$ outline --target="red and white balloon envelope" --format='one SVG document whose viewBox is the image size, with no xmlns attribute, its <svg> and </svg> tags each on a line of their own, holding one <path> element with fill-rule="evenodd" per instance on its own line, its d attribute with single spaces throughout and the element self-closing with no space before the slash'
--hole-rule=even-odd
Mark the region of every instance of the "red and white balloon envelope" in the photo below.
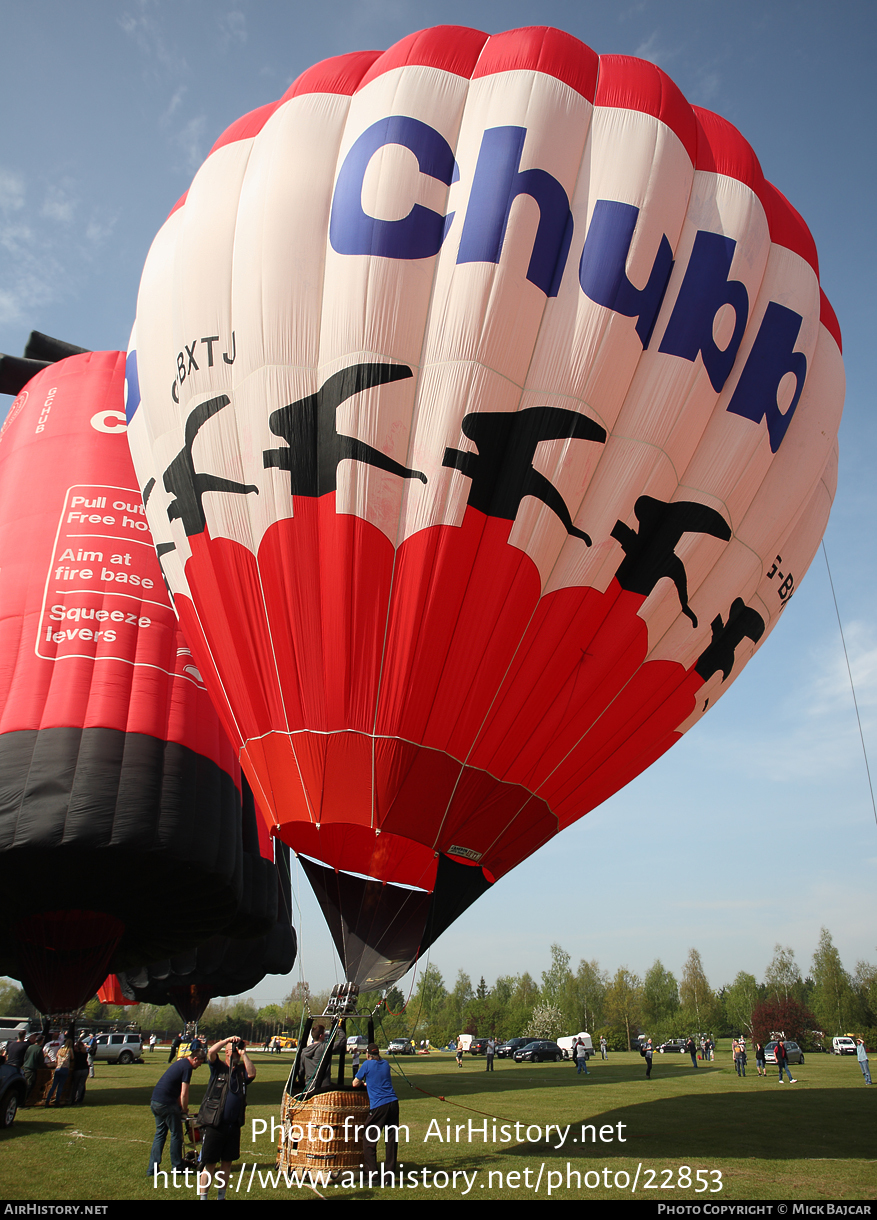
<svg viewBox="0 0 877 1220">
<path fill-rule="evenodd" d="M 556 29 L 526 29 L 495 35 L 448 26 L 415 34 L 386 51 L 344 55 L 309 68 L 278 101 L 239 119 L 219 140 L 156 238 L 145 266 L 127 364 L 129 438 L 152 529 L 187 639 L 272 827 L 304 860 L 352 980 L 375 986 L 400 976 L 417 954 L 493 882 L 656 760 L 716 701 L 771 631 L 817 550 L 834 496 L 843 383 L 839 326 L 820 288 L 815 246 L 803 220 L 770 183 L 742 135 L 716 115 L 691 107 L 661 69 L 630 57 L 602 56 Z"/>
</svg>

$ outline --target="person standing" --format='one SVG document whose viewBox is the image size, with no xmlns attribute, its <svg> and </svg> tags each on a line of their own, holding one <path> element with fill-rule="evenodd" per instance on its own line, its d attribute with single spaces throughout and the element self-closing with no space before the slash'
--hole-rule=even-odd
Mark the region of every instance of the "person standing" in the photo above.
<svg viewBox="0 0 877 1220">
<path fill-rule="evenodd" d="M 486 1050 L 486 1071 L 493 1072 L 494 1070 L 494 1059 L 496 1047 L 496 1043 L 495 1039 L 492 1035 L 488 1040 Z"/>
<path fill-rule="evenodd" d="M 98 1043 L 96 1034 L 92 1033 L 90 1037 L 86 1042 L 88 1057 L 89 1078 L 93 1078 L 95 1074 L 94 1069 L 95 1056 Z"/>
<path fill-rule="evenodd" d="M 16 1067 L 21 1071 L 28 1047 L 27 1036 L 25 1030 L 19 1030 L 15 1039 L 11 1040 L 6 1043 L 6 1063 Z"/>
<path fill-rule="evenodd" d="M 44 1066 L 44 1062 L 42 1050 L 42 1035 L 33 1035 L 29 1040 L 22 1066 L 22 1072 L 25 1077 L 28 1086 L 25 1103 L 32 1093 L 37 1082 L 38 1073 Z"/>
<path fill-rule="evenodd" d="M 84 1100 L 89 1070 L 89 1060 L 87 1047 L 81 1038 L 73 1045 L 73 1060 L 71 1086 L 71 1105 L 80 1105 Z"/>
<path fill-rule="evenodd" d="M 697 1047 L 693 1037 L 689 1037 L 686 1044 L 686 1051 L 690 1054 L 693 1067 L 697 1069 Z"/>
<path fill-rule="evenodd" d="M 867 1085 L 871 1085 L 872 1082 L 870 1077 L 869 1066 L 866 1047 L 863 1039 L 857 1038 L 857 1058 Z"/>
<path fill-rule="evenodd" d="M 643 1054 L 646 1061 L 646 1078 L 650 1080 L 653 1060 L 653 1046 L 652 1041 L 649 1037 L 643 1048 Z"/>
<path fill-rule="evenodd" d="M 587 1075 L 590 1074 L 587 1065 L 587 1053 L 585 1045 L 580 1039 L 576 1039 L 573 1049 L 576 1066 L 577 1075 L 583 1072 Z"/>
<path fill-rule="evenodd" d="M 73 1044 L 71 1039 L 67 1038 L 57 1053 L 51 1087 L 45 1102 L 47 1108 L 51 1105 L 53 1097 L 57 1095 L 56 1107 L 60 1107 L 63 1103 L 61 1101 L 73 1062 Z"/>
<path fill-rule="evenodd" d="M 796 1079 L 792 1078 L 788 1065 L 788 1058 L 784 1042 L 781 1038 L 777 1043 L 775 1051 L 776 1062 L 779 1069 L 779 1083 L 783 1083 L 783 1071 L 785 1070 L 790 1083 L 797 1083 Z"/>
<path fill-rule="evenodd" d="M 762 1043 L 756 1041 L 755 1048 L 755 1056 L 757 1072 L 759 1076 L 767 1077 L 765 1051 Z"/>
<path fill-rule="evenodd" d="M 607 1039 L 601 1034 L 600 1040 L 601 1058 L 605 1061 L 608 1057 L 608 1044 Z"/>
<path fill-rule="evenodd" d="M 199 1116 L 199 1125 L 202 1129 L 201 1169 L 198 1186 L 199 1200 L 206 1200 L 217 1163 L 221 1161 L 221 1172 L 216 1178 L 218 1200 L 225 1200 L 232 1164 L 240 1155 L 240 1133 L 245 1121 L 247 1089 L 256 1077 L 256 1070 L 248 1056 L 245 1042 L 235 1035 L 213 1044 L 207 1053 L 211 1076 Z M 225 1063 L 219 1057 L 219 1051 L 225 1047 Z"/>
<path fill-rule="evenodd" d="M 463 1064 L 463 1056 L 464 1050 L 461 1036 L 458 1036 L 456 1047 L 456 1060 L 458 1068 L 462 1068 Z"/>
<path fill-rule="evenodd" d="M 396 1172 L 399 1116 L 399 1103 L 392 1084 L 389 1064 L 381 1058 L 378 1046 L 372 1042 L 367 1049 L 367 1059 L 353 1080 L 353 1088 L 367 1088 L 370 1111 L 365 1121 L 365 1134 L 363 1144 L 363 1164 L 368 1173 L 377 1172 L 377 1137 L 369 1138 L 382 1129 L 385 1133 L 385 1171 L 392 1174 Z"/>
<path fill-rule="evenodd" d="M 330 1081 L 331 1055 L 345 1046 L 345 1035 L 339 1028 L 330 1047 L 326 1042 L 326 1029 L 322 1024 L 315 1024 L 312 1029 L 312 1043 L 302 1051 L 301 1064 L 305 1079 L 306 1090 L 310 1093 L 322 1092 L 331 1087 Z"/>
<path fill-rule="evenodd" d="M 207 1054 L 200 1049 L 179 1060 L 166 1070 L 155 1087 L 150 1104 L 156 1127 L 147 1176 L 156 1180 L 168 1132 L 171 1138 L 171 1167 L 178 1170 L 185 1169 L 182 1160 L 182 1115 L 188 1112 L 189 1086 L 193 1072 L 204 1063 Z"/>
<path fill-rule="evenodd" d="M 734 1060 L 738 1077 L 746 1078 L 746 1064 L 747 1060 L 746 1055 L 745 1041 L 741 1038 L 735 1041 Z"/>
</svg>

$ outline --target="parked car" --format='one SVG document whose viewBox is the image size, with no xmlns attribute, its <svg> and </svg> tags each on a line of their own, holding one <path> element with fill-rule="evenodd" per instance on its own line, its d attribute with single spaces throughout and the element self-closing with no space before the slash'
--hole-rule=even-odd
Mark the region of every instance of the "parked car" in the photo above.
<svg viewBox="0 0 877 1220">
<path fill-rule="evenodd" d="M 489 1039 L 485 1037 L 479 1037 L 472 1040 L 469 1047 L 469 1053 L 473 1055 L 484 1054 L 486 1053 L 487 1046 Z"/>
<path fill-rule="evenodd" d="M 656 1048 L 659 1053 L 678 1053 L 685 1054 L 686 1040 L 681 1038 L 674 1038 L 662 1044 Z"/>
<path fill-rule="evenodd" d="M 787 1056 L 788 1064 L 804 1064 L 804 1055 L 799 1045 L 795 1041 L 785 1040 L 785 1045 Z M 777 1040 L 773 1040 L 765 1044 L 765 1062 L 776 1065 L 776 1056 L 775 1052 L 777 1044 Z"/>
<path fill-rule="evenodd" d="M 533 1040 L 529 1038 L 521 1037 L 510 1039 L 496 1047 L 496 1057 L 513 1057 L 515 1052 L 522 1047 L 529 1045 Z"/>
<path fill-rule="evenodd" d="M 389 1042 L 387 1050 L 389 1054 L 398 1055 L 412 1055 L 416 1052 L 413 1042 L 407 1038 L 394 1038 Z"/>
<path fill-rule="evenodd" d="M 14 1122 L 18 1109 L 23 1106 L 27 1092 L 27 1083 L 26 1079 L 19 1069 L 13 1065 L 3 1063 L 0 1067 L 0 1128 L 8 1128 Z"/>
<path fill-rule="evenodd" d="M 105 1033 L 97 1036 L 97 1044 L 94 1055 L 95 1061 L 117 1062 L 121 1064 L 130 1064 L 136 1061 L 142 1061 L 143 1045 L 140 1033 Z"/>
<path fill-rule="evenodd" d="M 556 1042 L 544 1040 L 532 1041 L 514 1052 L 514 1062 L 541 1062 L 548 1060 L 561 1061 L 564 1057 L 563 1051 Z"/>
<path fill-rule="evenodd" d="M 840 1036 L 832 1038 L 832 1044 L 831 1053 L 840 1055 L 849 1054 L 854 1056 L 857 1052 L 855 1040 L 849 1036 Z"/>
</svg>

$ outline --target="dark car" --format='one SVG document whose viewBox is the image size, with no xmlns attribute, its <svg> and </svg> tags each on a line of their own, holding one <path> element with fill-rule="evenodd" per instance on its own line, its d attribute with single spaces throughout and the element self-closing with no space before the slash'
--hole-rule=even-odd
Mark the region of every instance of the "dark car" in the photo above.
<svg viewBox="0 0 877 1220">
<path fill-rule="evenodd" d="M 678 1038 L 672 1039 L 662 1044 L 656 1048 L 659 1053 L 686 1053 L 686 1040 Z"/>
<path fill-rule="evenodd" d="M 530 1044 L 533 1039 L 520 1037 L 511 1039 L 497 1046 L 496 1053 L 496 1057 L 513 1057 L 515 1052 L 521 1048 Z"/>
<path fill-rule="evenodd" d="M 483 1038 L 473 1038 L 469 1048 L 469 1053 L 472 1055 L 485 1054 L 489 1039 L 485 1037 Z"/>
<path fill-rule="evenodd" d="M 563 1051 L 556 1042 L 542 1040 L 531 1042 L 515 1051 L 513 1055 L 515 1062 L 540 1062 L 548 1060 L 562 1061 L 564 1057 Z"/>
<path fill-rule="evenodd" d="M 26 1079 L 19 1069 L 13 1065 L 3 1063 L 0 1067 L 0 1128 L 7 1128 L 14 1122 L 18 1109 L 23 1106 L 27 1092 L 27 1083 Z"/>
</svg>

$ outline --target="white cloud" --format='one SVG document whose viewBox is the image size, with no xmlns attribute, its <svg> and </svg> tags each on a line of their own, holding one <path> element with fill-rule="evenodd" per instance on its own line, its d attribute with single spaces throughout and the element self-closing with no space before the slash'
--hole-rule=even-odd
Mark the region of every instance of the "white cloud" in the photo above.
<svg viewBox="0 0 877 1220">
<path fill-rule="evenodd" d="M 103 245 L 114 231 L 118 218 L 118 212 L 104 216 L 93 214 L 86 227 L 85 234 L 86 241 L 95 249 Z"/>
<path fill-rule="evenodd" d="M 6 170 L 0 167 L 0 212 L 9 213 L 23 209 L 25 202 L 25 184 L 23 178 L 12 171 Z"/>
<path fill-rule="evenodd" d="M 822 659 L 812 686 L 808 708 L 811 714 L 822 715 L 843 706 L 851 706 L 850 670 L 860 711 L 877 706 L 877 642 L 873 625 L 860 621 L 853 621 L 845 627 L 844 635 L 849 665 L 848 670 L 840 639 L 831 657 Z"/>
<path fill-rule="evenodd" d="M 77 203 L 76 199 L 67 186 L 52 184 L 48 189 L 41 210 L 41 215 L 47 219 L 64 224 L 69 224 L 73 221 Z"/>
<path fill-rule="evenodd" d="M 240 10 L 232 10 L 220 17 L 218 23 L 220 44 L 224 49 L 233 43 L 245 44 L 247 40 L 246 17 Z"/>
<path fill-rule="evenodd" d="M 679 55 L 679 48 L 672 50 L 662 44 L 658 31 L 654 31 L 647 39 L 639 44 L 634 52 L 636 56 L 662 67 Z"/>
<path fill-rule="evenodd" d="M 133 10 L 123 12 L 118 20 L 123 32 L 135 41 L 148 60 L 155 60 L 164 68 L 179 72 L 185 70 L 187 66 L 177 47 L 171 52 L 162 35 L 162 21 L 152 16 L 156 6 L 153 0 L 139 0 Z"/>
<path fill-rule="evenodd" d="M 702 69 L 698 74 L 697 94 L 698 102 L 706 102 L 716 98 L 719 93 L 721 84 L 721 78 L 718 72 L 711 70 Z"/>
<path fill-rule="evenodd" d="M 27 183 L 22 175 L 0 166 L 0 323 L 31 322 L 36 310 L 67 298 L 76 291 L 75 285 L 81 282 L 87 265 L 112 232 L 118 216 L 95 207 L 87 220 L 81 219 L 79 192 L 74 180 Z M 42 195 L 42 203 L 35 207 L 32 201 Z"/>
<path fill-rule="evenodd" d="M 207 123 L 206 115 L 202 114 L 191 119 L 183 125 L 174 137 L 174 141 L 180 148 L 184 155 L 187 169 L 193 173 L 200 165 L 209 149 L 205 139 L 205 134 Z"/>
<path fill-rule="evenodd" d="M 165 111 L 160 118 L 163 124 L 167 124 L 181 104 L 184 96 L 188 88 L 184 85 L 180 85 L 175 91 Z"/>
</svg>

